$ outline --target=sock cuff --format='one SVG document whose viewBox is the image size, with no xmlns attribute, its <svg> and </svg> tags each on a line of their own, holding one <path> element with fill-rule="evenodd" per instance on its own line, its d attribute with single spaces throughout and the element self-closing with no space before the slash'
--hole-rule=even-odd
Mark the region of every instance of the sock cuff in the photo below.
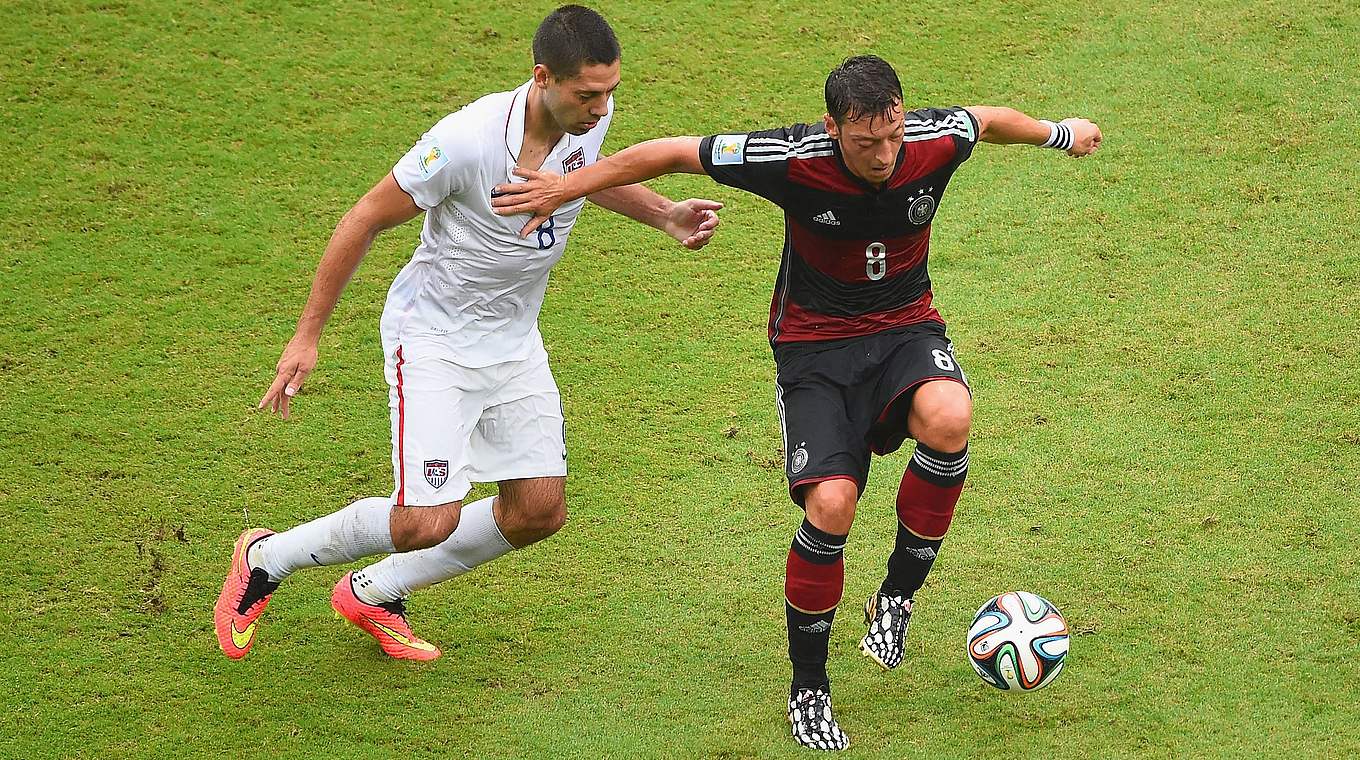
<svg viewBox="0 0 1360 760">
<path fill-rule="evenodd" d="M 909 464 L 909 469 L 922 479 L 939 486 L 948 487 L 962 483 L 966 476 L 969 462 L 969 451 L 967 446 L 957 452 L 948 453 L 936 451 L 918 442 Z"/>
<path fill-rule="evenodd" d="M 805 518 L 803 522 L 795 534 L 792 545 L 792 550 L 805 560 L 814 564 L 832 564 L 842 559 L 848 534 L 836 535 L 818 529 Z"/>
</svg>

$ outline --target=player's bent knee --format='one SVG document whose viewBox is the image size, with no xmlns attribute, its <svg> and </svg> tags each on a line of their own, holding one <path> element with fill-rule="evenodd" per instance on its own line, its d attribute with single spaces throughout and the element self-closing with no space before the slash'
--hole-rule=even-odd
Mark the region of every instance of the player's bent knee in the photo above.
<svg viewBox="0 0 1360 760">
<path fill-rule="evenodd" d="M 558 531 L 565 525 L 567 518 L 567 511 L 564 496 L 559 494 L 541 501 L 528 511 L 530 529 L 546 537 Z"/>
<path fill-rule="evenodd" d="M 926 444 L 937 450 L 950 452 L 962 449 L 967 443 L 971 426 L 971 409 L 956 407 L 939 412 L 935 418 L 928 424 L 928 428 L 931 432 L 931 436 L 939 445 Z"/>
<path fill-rule="evenodd" d="M 511 542 L 521 546 L 541 540 L 555 533 L 565 525 L 567 514 L 564 493 L 551 491 L 546 493 L 540 492 L 528 497 L 513 499 L 500 499 L 498 520 L 502 530 Z"/>
<path fill-rule="evenodd" d="M 854 482 L 843 479 L 835 479 L 808 486 L 804 502 L 809 521 L 816 527 L 829 533 L 840 535 L 848 533 L 854 519 L 858 495 L 858 487 Z"/>
<path fill-rule="evenodd" d="M 972 411 L 970 402 L 938 403 L 921 413 L 914 438 L 934 450 L 945 452 L 960 451 L 967 443 L 970 432 Z"/>
</svg>

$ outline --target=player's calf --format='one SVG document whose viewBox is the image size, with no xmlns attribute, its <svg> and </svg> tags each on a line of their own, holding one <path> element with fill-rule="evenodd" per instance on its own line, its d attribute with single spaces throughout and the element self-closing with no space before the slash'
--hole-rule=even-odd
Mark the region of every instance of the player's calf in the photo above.
<svg viewBox="0 0 1360 760">
<path fill-rule="evenodd" d="M 919 442 L 899 488 L 897 503 L 898 525 L 896 542 L 887 564 L 887 573 L 879 591 L 870 597 L 865 609 L 866 633 L 860 644 L 860 651 L 886 669 L 896 668 L 902 662 L 915 593 L 920 589 L 936 558 L 952 519 L 968 469 L 968 451 L 966 447 L 956 452 L 941 452 Z"/>
</svg>

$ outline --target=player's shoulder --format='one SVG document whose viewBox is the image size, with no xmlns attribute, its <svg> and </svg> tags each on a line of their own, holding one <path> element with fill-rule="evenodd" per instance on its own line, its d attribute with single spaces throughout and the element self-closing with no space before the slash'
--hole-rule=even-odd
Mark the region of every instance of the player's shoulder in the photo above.
<svg viewBox="0 0 1360 760">
<path fill-rule="evenodd" d="M 485 95 L 444 116 L 429 131 L 441 137 L 461 137 L 466 138 L 480 136 L 480 132 L 488 130 L 492 127 L 503 127 L 512 104 L 512 92 Z"/>
<path fill-rule="evenodd" d="M 754 131 L 749 134 L 751 139 L 769 142 L 783 142 L 791 145 L 806 142 L 813 142 L 821 140 L 831 140 L 822 121 L 813 123 L 798 123 L 786 126 Z"/>
<path fill-rule="evenodd" d="M 788 161 L 794 159 L 814 157 L 831 151 L 834 140 L 827 132 L 824 123 L 800 123 L 772 129 L 754 131 L 747 135 L 744 148 L 745 157 L 748 162 Z"/>
<path fill-rule="evenodd" d="M 975 117 L 962 106 L 942 107 L 930 107 L 915 109 L 904 114 L 904 131 L 910 137 L 914 136 L 918 138 L 955 135 L 973 140 L 977 132 L 977 123 Z"/>
</svg>

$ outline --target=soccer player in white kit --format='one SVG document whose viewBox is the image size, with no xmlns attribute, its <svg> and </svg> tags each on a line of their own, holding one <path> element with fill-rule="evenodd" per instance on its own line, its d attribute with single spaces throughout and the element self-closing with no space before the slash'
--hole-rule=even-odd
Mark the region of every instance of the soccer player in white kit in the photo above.
<svg viewBox="0 0 1360 760">
<path fill-rule="evenodd" d="M 432 660 L 440 651 L 410 631 L 403 602 L 409 594 L 554 534 L 566 520 L 564 489 L 567 461 L 561 401 L 537 325 L 551 266 L 561 257 L 584 200 L 565 205 L 526 239 L 518 234 L 529 217 L 507 218 L 492 213 L 491 188 L 514 179 L 515 167 L 570 172 L 596 162 L 613 113 L 612 91 L 619 85 L 620 45 L 606 21 L 592 10 L 569 4 L 548 15 L 534 35 L 534 78 L 512 91 L 487 95 L 439 121 L 340 221 L 317 270 L 306 307 L 261 405 L 288 417 L 290 401 L 316 363 L 318 338 L 342 291 L 378 233 L 425 213 L 419 246 L 390 288 L 380 325 L 391 412 L 395 488 L 391 496 L 365 498 L 322 518 L 278 534 L 256 527 L 239 536 L 213 617 L 220 646 L 233 660 L 246 656 L 254 642 L 257 622 L 281 580 L 300 568 L 347 563 L 376 553 L 392 555 L 340 579 L 331 596 L 335 610 L 377 639 L 384 652 L 400 659 Z M 691 250 L 705 246 L 716 228 L 718 203 L 693 199 L 676 204 L 638 184 L 590 196 L 593 202 L 665 231 Z M 499 495 L 462 505 L 473 482 L 498 482 Z"/>
</svg>

